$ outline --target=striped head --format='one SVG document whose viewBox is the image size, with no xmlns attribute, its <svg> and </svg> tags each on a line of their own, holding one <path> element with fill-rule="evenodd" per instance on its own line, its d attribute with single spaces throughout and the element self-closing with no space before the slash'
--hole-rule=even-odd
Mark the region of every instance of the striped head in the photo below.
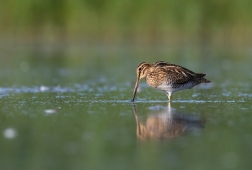
<svg viewBox="0 0 252 170">
<path fill-rule="evenodd" d="M 137 90 L 138 87 L 141 79 L 145 77 L 146 77 L 148 70 L 151 66 L 151 65 L 145 62 L 143 62 L 139 64 L 136 69 L 137 78 L 133 94 L 132 102 L 134 102 L 135 97 Z"/>
<path fill-rule="evenodd" d="M 136 69 L 137 79 L 139 79 L 139 80 L 145 77 L 146 77 L 148 68 L 151 67 L 150 64 L 146 63 L 147 62 L 143 62 L 139 64 Z"/>
</svg>

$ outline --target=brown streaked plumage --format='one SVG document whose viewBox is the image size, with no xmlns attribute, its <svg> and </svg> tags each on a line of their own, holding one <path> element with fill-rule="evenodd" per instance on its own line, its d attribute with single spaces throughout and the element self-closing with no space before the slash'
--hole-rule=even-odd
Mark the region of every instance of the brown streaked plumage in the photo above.
<svg viewBox="0 0 252 170">
<path fill-rule="evenodd" d="M 139 83 L 142 78 L 145 78 L 148 85 L 152 87 L 160 90 L 165 92 L 167 95 L 170 102 L 171 100 L 171 96 L 174 92 L 185 89 L 189 89 L 199 84 L 203 83 L 207 83 L 211 82 L 203 77 L 207 74 L 197 73 L 196 73 L 181 66 L 162 61 L 159 61 L 153 64 L 149 64 L 145 62 L 143 62 L 138 65 L 136 70 L 137 78 L 133 94 L 132 102 L 134 102 L 135 97 Z"/>
</svg>

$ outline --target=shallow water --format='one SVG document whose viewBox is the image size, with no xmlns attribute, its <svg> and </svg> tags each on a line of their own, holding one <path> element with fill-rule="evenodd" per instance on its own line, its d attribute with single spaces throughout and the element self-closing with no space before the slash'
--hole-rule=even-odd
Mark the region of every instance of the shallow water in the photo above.
<svg viewBox="0 0 252 170">
<path fill-rule="evenodd" d="M 14 51 L 2 51 L 2 61 L 0 71 L 1 82 L 0 91 L 0 151 L 0 169 L 126 169 L 190 169 L 249 169 L 252 165 L 250 160 L 252 151 L 251 117 L 252 77 L 251 67 L 252 57 L 248 50 L 237 50 L 227 51 L 212 49 L 210 56 L 202 58 L 196 49 L 184 54 L 178 50 L 156 49 L 109 48 L 99 49 L 97 53 L 95 49 L 65 49 L 53 51 L 26 49 L 18 49 Z M 207 77 L 213 83 L 198 86 L 192 89 L 174 93 L 172 104 L 168 105 L 166 95 L 149 87 L 142 81 L 136 99 L 135 106 L 130 102 L 136 77 L 135 68 L 140 61 L 154 62 L 158 59 L 182 65 L 197 72 L 207 73 Z M 138 131 L 141 123 L 141 136 Z M 159 57 L 153 59 L 153 53 Z"/>
</svg>

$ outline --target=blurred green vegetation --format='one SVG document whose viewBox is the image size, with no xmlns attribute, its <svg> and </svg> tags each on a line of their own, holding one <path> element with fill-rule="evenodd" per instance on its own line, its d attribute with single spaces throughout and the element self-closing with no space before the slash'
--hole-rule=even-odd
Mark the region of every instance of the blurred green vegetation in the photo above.
<svg viewBox="0 0 252 170">
<path fill-rule="evenodd" d="M 96 42 L 108 42 L 112 43 L 123 42 L 150 43 L 199 43 L 209 42 L 217 44 L 238 44 L 242 45 L 251 43 L 252 36 L 252 24 L 251 20 L 252 12 L 251 8 L 252 4 L 252 0 L 208 0 L 204 1 L 198 0 L 160 0 L 156 1 L 148 0 L 106 0 L 24 0 L 20 1 L 16 0 L 10 0 L 6 1 L 2 1 L 0 7 L 0 18 L 1 22 L 0 29 L 0 36 L 3 38 L 13 38 L 20 41 L 32 41 L 36 40 L 43 41 L 73 41 Z"/>
</svg>

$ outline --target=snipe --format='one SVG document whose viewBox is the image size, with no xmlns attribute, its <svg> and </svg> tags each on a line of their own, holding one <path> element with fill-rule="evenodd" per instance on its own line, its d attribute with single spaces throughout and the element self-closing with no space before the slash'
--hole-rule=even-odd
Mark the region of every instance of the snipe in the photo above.
<svg viewBox="0 0 252 170">
<path fill-rule="evenodd" d="M 185 89 L 190 89 L 195 86 L 202 83 L 207 83 L 211 82 L 203 77 L 207 74 L 197 73 L 196 73 L 181 66 L 162 61 L 159 61 L 153 64 L 149 64 L 145 62 L 143 62 L 138 65 L 136 70 L 137 78 L 133 94 L 132 102 L 135 102 L 134 101 L 139 84 L 139 83 L 142 78 L 146 78 L 146 81 L 148 85 L 152 87 L 160 90 L 165 92 L 167 95 L 170 102 L 171 100 L 171 96 L 174 92 L 179 91 Z"/>
</svg>

